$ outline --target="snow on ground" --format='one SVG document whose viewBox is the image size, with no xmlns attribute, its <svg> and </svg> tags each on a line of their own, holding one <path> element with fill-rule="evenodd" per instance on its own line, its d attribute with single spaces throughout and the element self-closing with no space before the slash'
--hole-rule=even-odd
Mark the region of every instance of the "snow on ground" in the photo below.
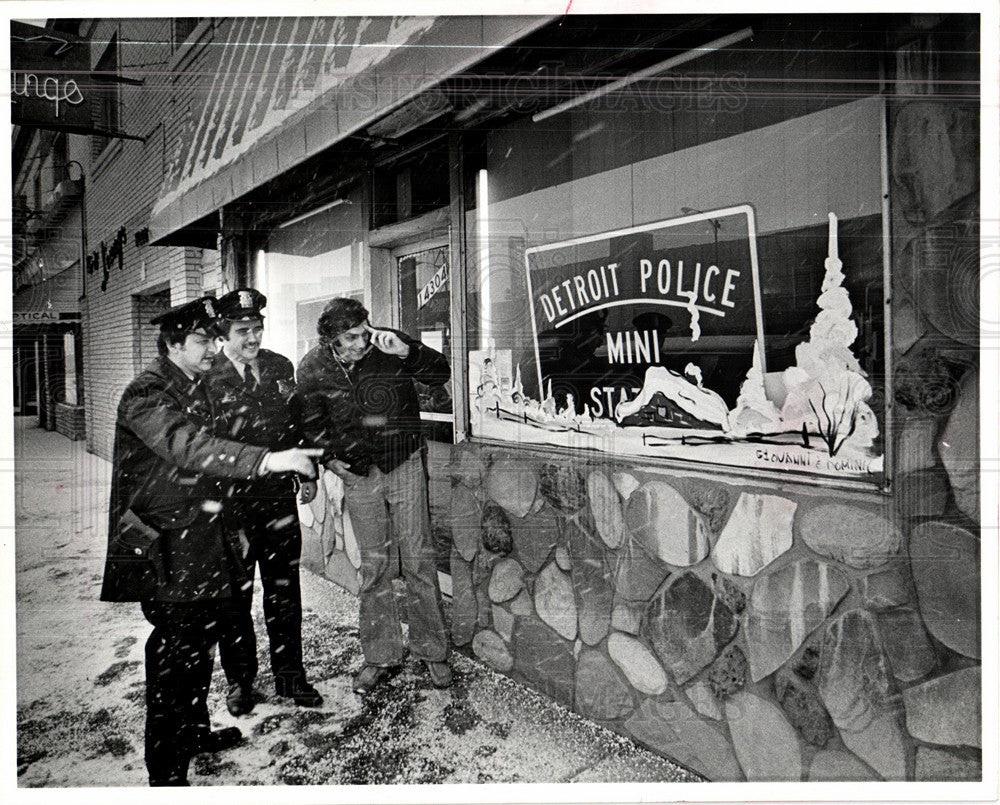
<svg viewBox="0 0 1000 805">
<path fill-rule="evenodd" d="M 232 751 L 195 757 L 189 777 L 193 785 L 217 785 L 684 781 L 700 779 L 458 653 L 454 657 L 455 683 L 449 690 L 434 689 L 423 667 L 412 661 L 391 683 L 364 700 L 351 692 L 351 677 L 361 666 L 356 599 L 324 579 L 303 571 L 304 638 L 307 672 L 327 701 L 318 710 L 300 709 L 289 700 L 274 697 L 265 639 L 258 639 L 261 671 L 255 686 L 260 698 L 253 714 L 235 719 L 224 709 L 225 681 L 217 663 L 208 705 L 216 727 L 236 725 L 243 731 L 246 743 Z M 106 536 L 106 509 L 110 472 L 107 463 L 85 452 L 83 444 L 31 426 L 30 420 L 19 419 L 15 425 L 18 787 L 145 786 L 146 775 L 142 757 L 144 710 L 143 644 L 150 630 L 137 605 L 98 602 Z M 264 636 L 258 582 L 254 604 L 258 637 Z"/>
</svg>

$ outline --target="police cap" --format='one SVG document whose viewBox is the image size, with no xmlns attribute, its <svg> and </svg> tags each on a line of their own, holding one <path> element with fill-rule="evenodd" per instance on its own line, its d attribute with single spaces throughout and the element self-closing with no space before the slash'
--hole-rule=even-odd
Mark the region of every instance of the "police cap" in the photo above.
<svg viewBox="0 0 1000 805">
<path fill-rule="evenodd" d="M 244 288 L 235 290 L 226 294 L 219 299 L 216 305 L 219 317 L 225 319 L 235 321 L 257 318 L 263 319 L 261 311 L 266 305 L 267 301 L 266 296 L 257 290 L 250 288 Z"/>
<path fill-rule="evenodd" d="M 162 333 L 184 333 L 202 329 L 214 334 L 217 321 L 216 299 L 209 297 L 205 297 L 174 307 L 150 320 L 150 324 L 159 325 Z"/>
</svg>

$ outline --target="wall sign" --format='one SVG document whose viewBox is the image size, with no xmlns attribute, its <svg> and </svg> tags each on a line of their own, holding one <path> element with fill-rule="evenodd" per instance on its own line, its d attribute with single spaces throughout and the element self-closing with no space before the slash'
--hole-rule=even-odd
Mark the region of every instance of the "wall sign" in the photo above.
<svg viewBox="0 0 1000 805">
<path fill-rule="evenodd" d="M 703 384 L 712 388 L 714 378 L 725 381 L 737 370 L 741 376 L 750 365 L 751 349 L 738 353 L 736 344 L 756 338 L 763 343 L 753 208 L 746 205 L 690 215 L 662 222 L 528 249 L 526 253 L 527 280 L 530 291 L 538 389 L 551 388 L 557 401 L 572 393 L 576 412 L 599 418 L 613 419 L 616 405 L 639 394 L 648 368 L 658 366 L 680 372 L 701 372 Z M 731 402 L 739 389 L 730 387 Z"/>
<path fill-rule="evenodd" d="M 795 362 L 780 372 L 767 373 L 753 209 L 746 205 L 721 209 L 596 236 L 529 248 L 525 258 L 535 346 L 535 377 L 525 377 L 508 350 L 478 350 L 469 353 L 470 407 L 473 435 L 519 442 L 593 449 L 623 455 L 687 459 L 712 464 L 880 480 L 883 469 L 878 422 L 869 404 L 873 390 L 852 349 L 858 333 L 838 251 L 838 218 L 830 212 L 828 250 L 815 318 L 806 337 L 794 348 Z"/>
<path fill-rule="evenodd" d="M 60 313 L 50 310 L 42 311 L 16 311 L 12 313 L 12 318 L 14 323 L 52 323 L 60 321 Z"/>
<path fill-rule="evenodd" d="M 67 34 L 11 20 L 11 95 L 13 124 L 73 132 L 88 133 L 93 131 L 90 98 L 81 85 L 90 85 L 89 43 Z"/>
<path fill-rule="evenodd" d="M 116 262 L 120 271 L 124 269 L 124 248 L 127 242 L 126 227 L 120 227 L 109 247 L 103 240 L 99 245 L 99 249 L 86 256 L 86 269 L 88 274 L 94 274 L 98 269 L 102 270 L 101 290 L 106 292 L 110 276 L 112 265 Z"/>
<path fill-rule="evenodd" d="M 436 293 L 444 287 L 446 287 L 449 276 L 449 268 L 447 263 L 444 263 L 417 294 L 417 305 L 418 309 L 422 308 L 433 298 Z"/>
</svg>

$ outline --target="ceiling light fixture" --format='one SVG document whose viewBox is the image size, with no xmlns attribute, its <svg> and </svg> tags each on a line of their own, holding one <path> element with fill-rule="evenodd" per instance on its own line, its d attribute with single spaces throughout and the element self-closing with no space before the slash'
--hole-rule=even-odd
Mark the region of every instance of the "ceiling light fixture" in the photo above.
<svg viewBox="0 0 1000 805">
<path fill-rule="evenodd" d="M 575 97 L 562 103 L 534 114 L 532 118 L 532 122 L 538 122 L 621 89 L 637 81 L 652 77 L 711 52 L 721 49 L 753 37 L 753 29 L 748 27 L 736 32 L 709 42 L 703 45 L 631 74 L 592 91 Z"/>
<path fill-rule="evenodd" d="M 302 214 L 278 225 L 277 228 L 282 229 L 293 225 L 311 217 L 343 204 L 353 204 L 349 199 L 338 198 L 329 203 L 308 212 Z"/>
</svg>

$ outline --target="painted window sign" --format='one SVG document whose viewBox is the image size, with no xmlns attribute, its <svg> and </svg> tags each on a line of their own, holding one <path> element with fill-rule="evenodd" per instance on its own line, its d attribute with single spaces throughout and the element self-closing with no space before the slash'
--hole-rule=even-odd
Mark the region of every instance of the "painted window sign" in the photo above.
<svg viewBox="0 0 1000 805">
<path fill-rule="evenodd" d="M 725 386 L 725 378 L 749 366 L 750 351 L 735 349 L 749 335 L 763 339 L 752 208 L 744 206 L 693 215 L 603 235 L 527 249 L 526 258 L 527 279 L 531 294 L 538 388 L 551 388 L 558 401 L 571 394 L 576 412 L 612 419 L 616 405 L 639 394 L 647 368 L 659 365 L 683 374 L 687 367 L 702 373 L 704 384 Z"/>
<path fill-rule="evenodd" d="M 528 248 L 525 257 L 534 342 L 535 377 L 525 377 L 507 349 L 470 352 L 470 398 L 473 434 L 522 442 L 591 448 L 626 455 L 688 459 L 707 463 L 880 480 L 883 468 L 877 419 L 869 404 L 873 389 L 852 350 L 858 334 L 837 245 L 837 217 L 830 212 L 828 246 L 814 320 L 794 348 L 794 360 L 780 371 L 767 372 L 760 278 L 753 208 L 742 204 L 600 235 Z"/>
<path fill-rule="evenodd" d="M 450 326 L 450 275 L 448 246 L 440 245 L 398 257 L 400 329 L 416 337 L 424 344 L 446 355 L 450 354 L 451 345 Z M 450 419 L 452 412 L 452 396 L 450 382 L 440 386 L 431 386 L 417 382 L 416 386 L 421 411 L 425 416 L 433 414 Z"/>
</svg>

